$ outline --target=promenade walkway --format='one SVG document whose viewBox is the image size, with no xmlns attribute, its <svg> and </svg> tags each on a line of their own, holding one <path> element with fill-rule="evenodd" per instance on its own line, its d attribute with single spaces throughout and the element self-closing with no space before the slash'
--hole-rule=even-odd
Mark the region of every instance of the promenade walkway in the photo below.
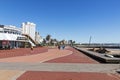
<svg viewBox="0 0 120 80">
<path fill-rule="evenodd" d="M 39 62 L 40 63 L 50 60 L 57 58 L 66 56 L 72 54 L 72 51 L 68 50 L 64 50 L 54 49 L 49 49 L 48 52 L 46 52 L 34 55 L 18 56 L 19 57 L 6 58 L 0 59 L 0 62 L 19 62 L 28 63 L 26 62 L 32 63 Z"/>
<path fill-rule="evenodd" d="M 119 69 L 119 64 L 101 64 L 98 62 L 92 59 L 80 52 L 70 47 L 69 47 L 64 50 L 60 50 L 56 48 L 50 49 L 49 48 L 47 52 L 45 52 L 34 54 L 34 52 L 31 53 L 35 55 L 31 55 L 19 56 L 14 57 L 4 58 L 0 59 L 0 74 L 3 74 L 1 75 L 0 76 L 0 80 L 120 80 L 120 75 L 116 73 L 116 70 Z M 3 75 L 4 73 L 4 77 Z"/>
<path fill-rule="evenodd" d="M 73 48 L 69 47 L 65 49 L 68 50 L 69 50 L 73 52 L 73 54 L 67 56 L 54 59 L 44 62 L 47 63 L 85 63 L 83 64 L 87 63 L 94 64 L 98 64 L 100 63 L 95 60 L 87 56 L 79 51 L 78 51 Z"/>
<path fill-rule="evenodd" d="M 69 63 L 0 63 L 0 70 L 1 74 L 2 74 L 1 70 L 5 70 L 4 72 L 4 76 L 1 75 L 0 78 L 0 80 L 17 80 L 15 79 L 20 80 L 71 80 L 69 79 L 76 80 L 82 80 L 80 79 L 85 80 L 120 80 L 120 76 L 114 71 L 119 68 L 119 64 L 85 64 L 73 63 L 75 64 Z"/>
<path fill-rule="evenodd" d="M 23 56 L 30 55 L 39 54 L 44 52 L 48 52 L 48 48 L 46 47 L 37 47 L 33 49 L 33 50 L 32 52 L 30 48 L 19 48 L 8 50 L 0 50 L 0 59 L 3 58 L 7 58 L 14 57 Z"/>
</svg>

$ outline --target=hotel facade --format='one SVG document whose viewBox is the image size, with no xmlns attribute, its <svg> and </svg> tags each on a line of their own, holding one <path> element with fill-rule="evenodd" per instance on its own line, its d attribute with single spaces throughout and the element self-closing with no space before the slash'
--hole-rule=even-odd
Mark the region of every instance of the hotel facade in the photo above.
<svg viewBox="0 0 120 80">
<path fill-rule="evenodd" d="M 29 22 L 24 22 L 26 23 L 22 23 L 22 33 L 25 34 L 29 35 L 34 41 L 35 39 L 35 34 L 36 28 L 36 24 Z"/>
<path fill-rule="evenodd" d="M 13 48 L 17 48 L 26 47 L 35 46 L 41 42 L 42 40 L 42 38 L 41 37 L 36 37 L 36 30 L 35 32 L 36 24 L 28 22 L 24 22 L 26 23 L 22 23 L 22 28 L 17 28 L 16 26 L 8 25 L 0 25 L 0 49 L 8 49 L 9 47 L 9 49 Z M 37 35 L 38 36 L 38 33 Z M 36 41 L 37 40 L 39 41 Z"/>
<path fill-rule="evenodd" d="M 0 47 L 1 49 L 8 48 L 12 48 L 25 47 L 25 43 L 28 44 L 29 44 L 29 43 L 26 37 L 22 35 L 21 31 L 22 33 L 22 29 L 20 28 L 14 27 L 16 26 L 8 25 L 0 25 Z"/>
</svg>

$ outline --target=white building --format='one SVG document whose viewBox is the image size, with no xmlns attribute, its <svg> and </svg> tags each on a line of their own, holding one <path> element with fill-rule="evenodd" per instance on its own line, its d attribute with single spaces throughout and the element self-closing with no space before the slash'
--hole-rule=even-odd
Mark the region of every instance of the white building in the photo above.
<svg viewBox="0 0 120 80">
<path fill-rule="evenodd" d="M 29 45 L 29 43 L 26 37 L 21 34 L 22 33 L 22 29 L 20 28 L 14 27 L 16 26 L 8 25 L 0 25 L 0 48 L 9 48 L 7 47 L 11 48 L 20 47 L 25 47 L 25 43 L 28 43 Z"/>
<path fill-rule="evenodd" d="M 22 23 L 22 34 L 26 34 L 29 35 L 35 42 L 35 34 L 36 28 L 36 24 L 29 22 L 24 22 L 26 23 Z"/>
<path fill-rule="evenodd" d="M 40 35 L 39 32 L 36 32 L 35 35 L 35 41 L 38 43 L 42 43 L 43 39 Z"/>
<path fill-rule="evenodd" d="M 26 23 L 22 23 L 22 28 L 17 28 L 16 26 L 8 25 L 0 25 L 0 47 L 1 49 L 5 48 L 9 48 L 24 47 L 37 46 L 38 45 L 44 40 L 42 38 L 37 31 L 37 33 L 35 33 L 36 31 L 36 24 L 28 22 L 24 22 Z"/>
</svg>

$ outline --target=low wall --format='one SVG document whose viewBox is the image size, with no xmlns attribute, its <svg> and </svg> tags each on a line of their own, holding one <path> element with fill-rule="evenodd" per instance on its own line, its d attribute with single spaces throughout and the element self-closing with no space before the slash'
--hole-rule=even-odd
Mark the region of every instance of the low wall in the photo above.
<svg viewBox="0 0 120 80">
<path fill-rule="evenodd" d="M 82 52 L 88 56 L 89 56 L 102 63 L 120 63 L 120 58 L 114 58 L 116 57 L 110 58 L 108 55 L 108 57 L 104 55 L 106 54 L 96 53 L 98 52 L 89 51 L 85 49 L 74 46 L 74 48 L 80 51 L 81 52 Z"/>
</svg>

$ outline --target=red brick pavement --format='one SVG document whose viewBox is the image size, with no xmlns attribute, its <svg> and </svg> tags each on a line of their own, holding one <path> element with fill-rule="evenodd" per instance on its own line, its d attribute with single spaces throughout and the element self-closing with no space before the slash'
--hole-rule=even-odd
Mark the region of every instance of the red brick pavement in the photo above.
<svg viewBox="0 0 120 80">
<path fill-rule="evenodd" d="M 114 74 L 104 73 L 97 73 L 83 72 L 51 72 L 37 71 L 30 71 L 26 72 L 17 79 L 18 80 L 120 80 L 120 77 Z"/>
<path fill-rule="evenodd" d="M 60 57 L 67 56 L 72 54 L 72 51 L 68 50 L 64 50 L 52 49 L 48 49 L 48 51 L 46 52 L 44 52 L 40 54 L 36 54 L 32 51 L 33 53 L 34 54 L 36 55 L 29 55 L 28 54 L 25 56 L 21 56 L 9 58 L 6 58 L 0 59 L 0 62 L 22 62 L 33 63 L 37 62 L 41 63 L 46 61 Z M 35 51 L 36 51 L 36 50 L 35 49 Z"/>
<path fill-rule="evenodd" d="M 47 52 L 48 50 L 48 48 L 46 47 L 36 47 L 38 48 L 34 48 L 32 52 L 30 48 L 21 48 L 8 50 L 0 50 L 0 58 L 5 58 L 18 56 L 22 56 L 29 55 L 38 54 L 43 52 Z"/>
<path fill-rule="evenodd" d="M 95 60 L 93 60 L 93 59 L 78 51 L 73 48 L 70 47 L 67 49 L 73 51 L 73 54 L 63 57 L 51 60 L 45 62 L 50 63 L 96 63 L 94 64 L 100 63 Z"/>
</svg>

